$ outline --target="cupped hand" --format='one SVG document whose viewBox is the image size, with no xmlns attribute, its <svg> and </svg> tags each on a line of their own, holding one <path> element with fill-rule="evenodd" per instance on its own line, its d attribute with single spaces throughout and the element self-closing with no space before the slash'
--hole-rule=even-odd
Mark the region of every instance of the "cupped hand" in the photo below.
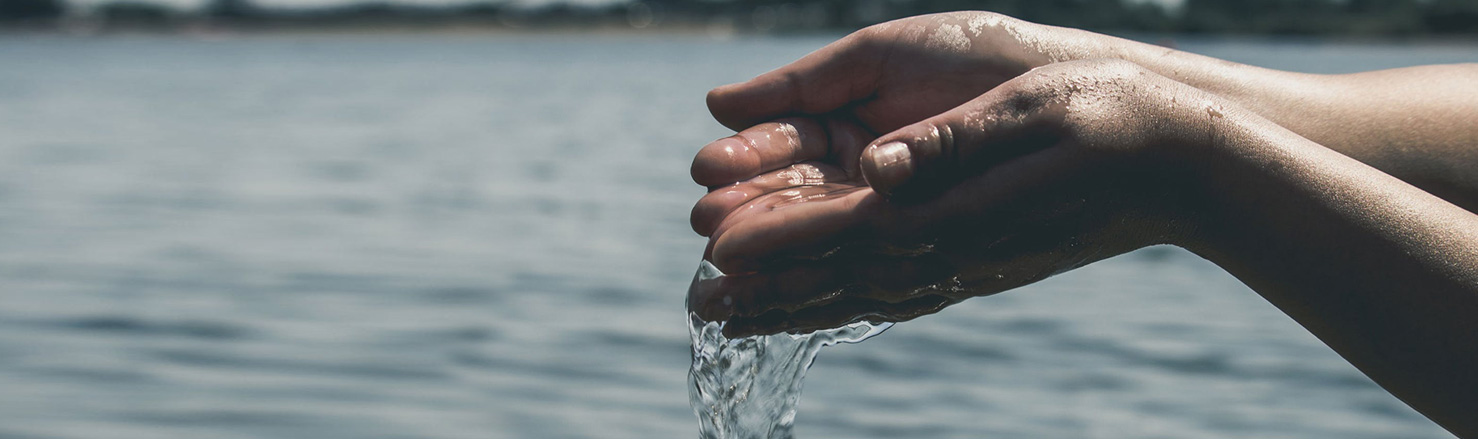
<svg viewBox="0 0 1478 439">
<path fill-rule="evenodd" d="M 731 336 L 828 328 L 859 320 L 900 321 L 931 313 L 967 298 L 1011 289 L 1108 257 L 1153 244 L 1178 243 L 1190 237 L 1196 223 L 1201 190 L 1195 178 L 1199 152 L 1216 139 L 1211 124 L 1231 111 L 1215 97 L 1122 61 L 1086 61 L 1055 64 L 1032 70 L 952 109 L 873 139 L 865 125 L 845 115 L 790 119 L 761 124 L 705 147 L 694 162 L 695 180 L 714 189 L 694 207 L 694 230 L 711 237 L 705 256 L 728 275 L 699 287 L 689 298 L 689 307 L 707 320 L 727 320 L 726 333 Z"/>
<path fill-rule="evenodd" d="M 1040 25 L 989 12 L 967 11 L 911 17 L 871 26 L 826 46 L 793 63 L 741 83 L 716 88 L 708 94 L 708 106 L 717 120 L 736 131 L 781 117 L 843 113 L 873 133 L 885 133 L 955 107 L 1031 69 L 1055 62 L 1093 58 L 1119 58 L 1125 41 L 1080 30 Z"/>
</svg>

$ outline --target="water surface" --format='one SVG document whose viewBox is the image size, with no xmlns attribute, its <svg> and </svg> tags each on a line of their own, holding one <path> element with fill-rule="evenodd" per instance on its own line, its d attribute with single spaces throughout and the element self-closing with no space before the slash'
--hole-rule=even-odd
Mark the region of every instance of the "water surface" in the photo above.
<svg viewBox="0 0 1478 439">
<path fill-rule="evenodd" d="M 698 430 L 685 391 L 689 352 L 682 298 L 704 241 L 687 230 L 687 208 L 703 191 L 686 180 L 695 148 L 728 132 L 708 119 L 701 97 L 708 88 L 768 70 L 825 44 L 825 38 L 715 40 L 706 37 L 394 36 L 278 36 L 268 37 L 79 39 L 15 37 L 0 40 L 0 390 L 0 438 L 519 438 L 692 438 Z M 1156 248 L 1117 258 L 1015 292 L 965 302 L 938 315 L 897 326 L 874 340 L 825 353 L 809 376 L 796 429 L 798 438 L 1011 438 L 1112 437 L 1446 438 L 1452 437 L 1377 387 L 1293 322 L 1216 268 L 1176 249 Z M 1357 46 L 1306 42 L 1185 42 L 1185 49 L 1271 67 L 1327 72 L 1478 59 L 1471 46 Z"/>
</svg>

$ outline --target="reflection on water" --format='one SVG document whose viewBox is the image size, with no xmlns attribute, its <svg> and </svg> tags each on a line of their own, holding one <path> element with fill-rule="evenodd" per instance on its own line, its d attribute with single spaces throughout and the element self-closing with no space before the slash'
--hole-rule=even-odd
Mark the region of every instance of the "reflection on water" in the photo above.
<svg viewBox="0 0 1478 439">
<path fill-rule="evenodd" d="M 692 152 L 728 132 L 707 117 L 702 94 L 716 84 L 744 79 L 818 48 L 827 38 L 714 41 L 691 37 L 441 36 L 253 36 L 205 41 L 138 37 L 111 39 L 0 38 L 0 390 L 0 438 L 431 438 L 524 439 L 693 437 L 693 414 L 684 397 L 690 357 L 680 297 L 704 242 L 687 229 L 688 208 L 704 191 L 687 180 Z M 1220 271 L 1178 250 L 1156 248 L 1124 256 L 1017 291 L 962 303 L 857 346 L 829 351 L 808 376 L 804 418 L 795 431 L 800 438 L 1109 437 L 1450 438 L 1374 385 L 1290 320 Z M 1470 48 L 1407 46 L 1366 49 L 1335 45 L 1184 42 L 1181 47 L 1270 66 L 1333 71 L 1478 58 Z"/>
</svg>

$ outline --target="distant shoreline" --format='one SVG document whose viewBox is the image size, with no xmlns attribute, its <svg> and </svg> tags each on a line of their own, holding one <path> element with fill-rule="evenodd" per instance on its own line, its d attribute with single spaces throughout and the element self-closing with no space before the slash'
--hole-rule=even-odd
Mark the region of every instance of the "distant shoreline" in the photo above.
<svg viewBox="0 0 1478 439">
<path fill-rule="evenodd" d="M 842 37 L 850 31 L 839 29 L 821 29 L 774 31 L 766 32 L 721 25 L 698 23 L 669 24 L 640 28 L 614 23 L 516 26 L 482 23 L 346 23 L 325 26 L 321 25 L 282 24 L 243 26 L 181 25 L 177 26 L 25 27 L 0 27 L 0 39 L 35 36 L 89 38 L 128 37 L 133 36 L 197 38 L 205 39 L 266 36 L 367 36 L 390 35 L 546 36 L 685 36 L 714 39 L 741 39 Z M 1355 34 L 1307 34 L 1289 35 L 1254 33 L 1199 33 L 1107 30 L 1102 33 L 1138 41 L 1173 46 L 1176 41 L 1214 42 L 1219 41 L 1266 41 L 1271 40 L 1331 44 L 1348 44 L 1468 46 L 1478 42 L 1478 35 L 1458 34 L 1373 35 Z"/>
<path fill-rule="evenodd" d="M 1086 2 L 1079 0 L 980 0 L 972 3 L 953 0 L 876 0 L 840 2 L 829 0 L 738 0 L 716 1 L 663 0 L 619 1 L 603 5 L 579 5 L 555 2 L 540 6 L 523 6 L 503 0 L 474 0 L 450 5 L 417 5 L 404 0 L 357 0 L 341 6 L 310 8 L 264 7 L 255 0 L 205 0 L 205 7 L 189 9 L 168 7 L 149 0 L 104 0 L 92 7 L 77 7 L 74 0 L 0 0 L 0 34 L 51 32 L 82 35 L 130 33 L 172 34 L 245 33 L 380 33 L 625 34 L 788 35 L 836 35 L 895 18 L 955 10 L 965 7 L 994 11 L 1033 22 L 1102 32 L 1174 36 L 1304 38 L 1358 41 L 1478 41 L 1478 0 L 1389 0 L 1376 3 L 1345 0 L 1288 0 L 1254 5 L 1210 0 L 1186 0 L 1176 9 L 1140 0 L 1109 0 Z"/>
<path fill-rule="evenodd" d="M 731 28 L 695 25 L 685 26 L 664 26 L 660 28 L 636 28 L 611 24 L 607 25 L 507 26 L 468 24 L 373 23 L 363 24 L 319 26 L 307 25 L 229 26 L 192 25 L 174 26 L 31 27 L 0 27 L 0 37 L 31 35 L 73 36 L 81 37 L 142 35 L 155 36 L 241 36 L 264 35 L 389 35 L 406 34 L 451 35 L 461 34 L 472 35 L 684 35 L 725 37 L 775 35 L 766 33 L 745 32 Z M 794 34 L 809 35 L 845 35 L 840 31 L 818 31 Z"/>
</svg>

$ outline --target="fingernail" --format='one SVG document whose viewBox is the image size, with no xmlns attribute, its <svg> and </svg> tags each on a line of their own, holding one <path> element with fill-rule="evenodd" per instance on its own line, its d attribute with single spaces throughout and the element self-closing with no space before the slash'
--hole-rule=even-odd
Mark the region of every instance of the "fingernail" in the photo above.
<svg viewBox="0 0 1478 439">
<path fill-rule="evenodd" d="M 871 147 L 869 153 L 874 168 L 872 173 L 864 175 L 875 189 L 888 189 L 910 178 L 914 170 L 910 152 L 908 146 L 901 142 L 892 142 Z"/>
</svg>

